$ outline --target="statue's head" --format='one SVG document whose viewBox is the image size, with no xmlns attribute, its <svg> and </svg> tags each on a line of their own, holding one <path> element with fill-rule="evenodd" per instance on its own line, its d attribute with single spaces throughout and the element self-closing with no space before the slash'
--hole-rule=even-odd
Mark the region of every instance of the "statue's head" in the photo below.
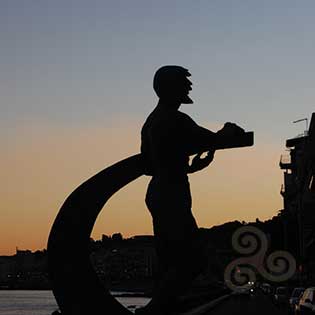
<svg viewBox="0 0 315 315">
<path fill-rule="evenodd" d="M 153 87 L 156 93 L 161 100 L 179 102 L 183 104 L 191 104 L 193 103 L 192 99 L 188 95 L 191 89 L 192 83 L 187 77 L 191 76 L 188 70 L 182 67 L 173 65 L 168 65 L 162 67 L 155 72 L 153 83 Z"/>
</svg>

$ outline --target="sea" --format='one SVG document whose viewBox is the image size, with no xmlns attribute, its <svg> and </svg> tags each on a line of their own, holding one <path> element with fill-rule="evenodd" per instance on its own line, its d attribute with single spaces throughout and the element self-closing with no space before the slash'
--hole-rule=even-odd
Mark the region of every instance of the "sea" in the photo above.
<svg viewBox="0 0 315 315">
<path fill-rule="evenodd" d="M 0 290 L 0 315 L 51 315 L 53 311 L 57 310 L 58 308 L 54 297 L 52 291 L 14 290 Z M 120 303 L 133 312 L 136 308 L 141 307 L 145 305 L 149 302 L 149 298 L 141 297 L 119 297 L 115 297 Z M 112 292 L 112 294 L 118 295 L 124 292 Z"/>
</svg>

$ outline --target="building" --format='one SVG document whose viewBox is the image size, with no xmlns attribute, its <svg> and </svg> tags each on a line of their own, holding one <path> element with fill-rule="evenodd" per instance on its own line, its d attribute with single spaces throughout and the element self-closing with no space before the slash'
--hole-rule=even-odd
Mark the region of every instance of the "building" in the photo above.
<svg viewBox="0 0 315 315">
<path fill-rule="evenodd" d="M 153 236 L 137 236 L 127 239 L 102 236 L 102 242 L 104 246 L 95 251 L 91 255 L 91 261 L 98 276 L 105 285 L 110 287 L 113 285 L 122 284 L 126 284 L 131 281 L 139 281 L 151 279 L 153 278 L 154 270 L 156 270 L 156 257 L 153 239 Z"/>
<path fill-rule="evenodd" d="M 301 271 L 305 278 L 315 281 L 315 263 L 314 250 L 315 234 L 315 168 L 315 113 L 313 113 L 310 124 L 309 130 L 298 136 L 286 141 L 286 146 L 289 151 L 289 155 L 282 155 L 280 161 L 280 168 L 284 170 L 284 183 L 281 188 L 281 194 L 283 198 L 283 206 L 284 204 L 283 216 L 287 227 L 286 231 L 287 243 L 289 250 L 296 242 L 297 246 L 296 250 L 300 273 Z"/>
</svg>

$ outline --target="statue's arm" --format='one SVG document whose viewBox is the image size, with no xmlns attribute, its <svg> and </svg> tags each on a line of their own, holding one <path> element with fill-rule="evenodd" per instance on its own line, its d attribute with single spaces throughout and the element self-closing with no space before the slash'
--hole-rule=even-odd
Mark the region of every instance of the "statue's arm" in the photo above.
<svg viewBox="0 0 315 315">
<path fill-rule="evenodd" d="M 188 116 L 186 130 L 189 130 L 186 133 L 187 148 L 190 155 L 213 150 L 235 147 L 243 146 L 244 139 L 248 134 L 240 127 L 235 124 L 231 123 L 227 123 L 217 132 L 213 132 L 205 128 L 198 125 Z"/>
</svg>

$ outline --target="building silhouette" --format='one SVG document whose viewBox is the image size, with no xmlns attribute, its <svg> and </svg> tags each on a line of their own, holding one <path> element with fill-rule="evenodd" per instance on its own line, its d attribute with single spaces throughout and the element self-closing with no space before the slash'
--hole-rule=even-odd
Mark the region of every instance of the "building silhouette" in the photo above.
<svg viewBox="0 0 315 315">
<path fill-rule="evenodd" d="M 315 130 L 315 112 L 312 116 L 309 129 L 299 136 L 287 140 L 286 144 L 289 154 L 280 156 L 280 168 L 284 170 L 284 182 L 281 188 L 281 194 L 283 199 L 284 211 L 283 209 L 284 232 L 288 249 L 293 249 L 297 254 L 297 259 L 302 280 L 306 281 L 306 279 L 311 282 L 315 280 L 315 235 L 314 231 L 315 221 Z"/>
</svg>

